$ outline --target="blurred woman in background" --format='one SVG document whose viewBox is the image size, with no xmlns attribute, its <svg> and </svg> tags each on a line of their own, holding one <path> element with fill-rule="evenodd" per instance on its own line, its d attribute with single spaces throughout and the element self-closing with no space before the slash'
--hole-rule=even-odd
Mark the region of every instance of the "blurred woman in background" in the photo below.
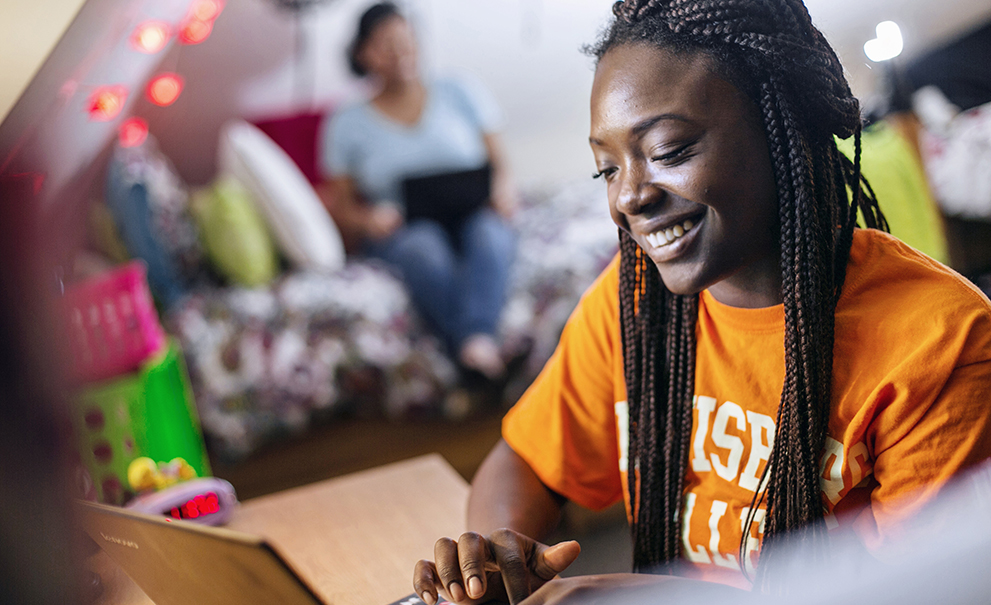
<svg viewBox="0 0 991 605">
<path fill-rule="evenodd" d="M 502 118 L 498 107 L 478 83 L 449 79 L 425 80 L 419 72 L 416 43 L 410 25 L 394 4 L 387 2 L 371 6 L 362 16 L 348 56 L 353 73 L 373 79 L 379 88 L 371 99 L 342 109 L 333 117 L 322 136 L 323 170 L 331 177 L 334 215 L 343 232 L 359 239 L 361 252 L 387 261 L 399 270 L 418 309 L 442 336 L 453 355 L 466 368 L 497 380 L 506 371 L 496 334 L 515 242 L 507 221 L 515 208 L 515 197 L 497 134 Z M 406 178 L 472 170 L 491 165 L 490 203 L 471 213 L 453 232 L 434 220 L 419 218 L 407 221 L 401 185 Z"/>
</svg>

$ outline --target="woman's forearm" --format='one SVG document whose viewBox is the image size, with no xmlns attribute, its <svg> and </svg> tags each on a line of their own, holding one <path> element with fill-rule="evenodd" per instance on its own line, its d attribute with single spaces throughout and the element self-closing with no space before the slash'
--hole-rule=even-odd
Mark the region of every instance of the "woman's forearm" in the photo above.
<svg viewBox="0 0 991 605">
<path fill-rule="evenodd" d="M 482 464 L 474 478 L 468 508 L 468 529 L 486 535 L 496 529 L 509 528 L 539 541 L 544 539 L 557 527 L 564 499 L 544 485 L 527 463 L 509 447 L 505 440 L 500 440 Z"/>
<path fill-rule="evenodd" d="M 514 186 L 505 152 L 499 138 L 496 134 L 487 134 L 484 139 L 490 164 L 492 169 L 491 196 L 491 202 L 494 208 L 506 218 L 510 218 L 515 211 L 518 204 L 517 194 Z"/>
<path fill-rule="evenodd" d="M 318 190 L 320 197 L 331 216 L 340 229 L 360 237 L 365 236 L 370 218 L 370 208 L 359 199 L 354 183 L 349 177 L 337 177 L 322 184 Z"/>
</svg>

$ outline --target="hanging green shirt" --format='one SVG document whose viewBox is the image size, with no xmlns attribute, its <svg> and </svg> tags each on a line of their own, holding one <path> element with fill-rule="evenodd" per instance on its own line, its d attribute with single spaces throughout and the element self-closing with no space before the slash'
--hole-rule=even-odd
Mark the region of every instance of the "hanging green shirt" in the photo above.
<svg viewBox="0 0 991 605">
<path fill-rule="evenodd" d="M 940 212 L 932 197 L 921 162 L 907 140 L 894 128 L 881 121 L 864 131 L 862 141 L 862 172 L 868 180 L 876 194 L 881 209 L 888 221 L 891 233 L 904 242 L 936 260 L 948 265 L 949 256 Z M 854 155 L 854 141 L 852 137 L 846 140 L 837 140 L 840 151 L 852 159 Z"/>
</svg>

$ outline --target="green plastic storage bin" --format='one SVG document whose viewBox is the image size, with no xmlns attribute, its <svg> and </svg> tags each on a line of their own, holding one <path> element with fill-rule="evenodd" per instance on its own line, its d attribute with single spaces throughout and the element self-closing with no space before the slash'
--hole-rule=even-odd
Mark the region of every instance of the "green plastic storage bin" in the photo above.
<svg viewBox="0 0 991 605">
<path fill-rule="evenodd" d="M 92 481 L 99 501 L 120 506 L 134 495 L 127 481 L 127 466 L 137 457 L 146 456 L 160 463 L 180 457 L 186 460 L 201 477 L 210 476 L 211 472 L 198 417 L 182 353 L 177 343 L 172 340 L 163 352 L 148 359 L 136 373 L 88 386 L 79 393 L 74 403 L 73 422 L 82 462 Z"/>
</svg>

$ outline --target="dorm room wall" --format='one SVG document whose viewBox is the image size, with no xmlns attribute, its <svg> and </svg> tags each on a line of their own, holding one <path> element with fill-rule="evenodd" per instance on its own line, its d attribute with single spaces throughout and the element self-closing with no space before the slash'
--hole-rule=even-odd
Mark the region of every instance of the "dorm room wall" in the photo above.
<svg viewBox="0 0 991 605">
<path fill-rule="evenodd" d="M 610 0 L 398 0 L 417 28 L 426 72 L 436 74 L 469 71 L 484 79 L 508 114 L 504 138 L 517 178 L 523 186 L 585 177 L 593 167 L 586 140 L 588 124 L 588 94 L 592 77 L 593 62 L 579 51 L 582 45 L 591 42 L 609 17 Z M 317 4 L 298 19 L 271 0 L 229 1 L 208 43 L 174 48 L 163 61 L 163 68 L 175 68 L 186 80 L 186 89 L 175 105 L 163 109 L 145 102 L 137 107 L 181 173 L 191 184 L 202 184 L 213 177 L 218 125 L 230 117 L 262 118 L 289 114 L 295 111 L 338 106 L 363 91 L 347 71 L 343 55 L 357 18 L 372 0 L 331 0 Z M 841 55 L 856 94 L 867 97 L 875 88 L 875 73 L 862 53 L 863 42 L 873 37 L 876 22 L 893 18 L 902 24 L 906 42 L 904 60 L 991 15 L 991 6 L 984 0 L 945 0 L 939 4 L 918 0 L 875 0 L 871 2 L 806 0 L 811 14 Z M 297 52 L 296 33 L 303 45 Z"/>
</svg>

